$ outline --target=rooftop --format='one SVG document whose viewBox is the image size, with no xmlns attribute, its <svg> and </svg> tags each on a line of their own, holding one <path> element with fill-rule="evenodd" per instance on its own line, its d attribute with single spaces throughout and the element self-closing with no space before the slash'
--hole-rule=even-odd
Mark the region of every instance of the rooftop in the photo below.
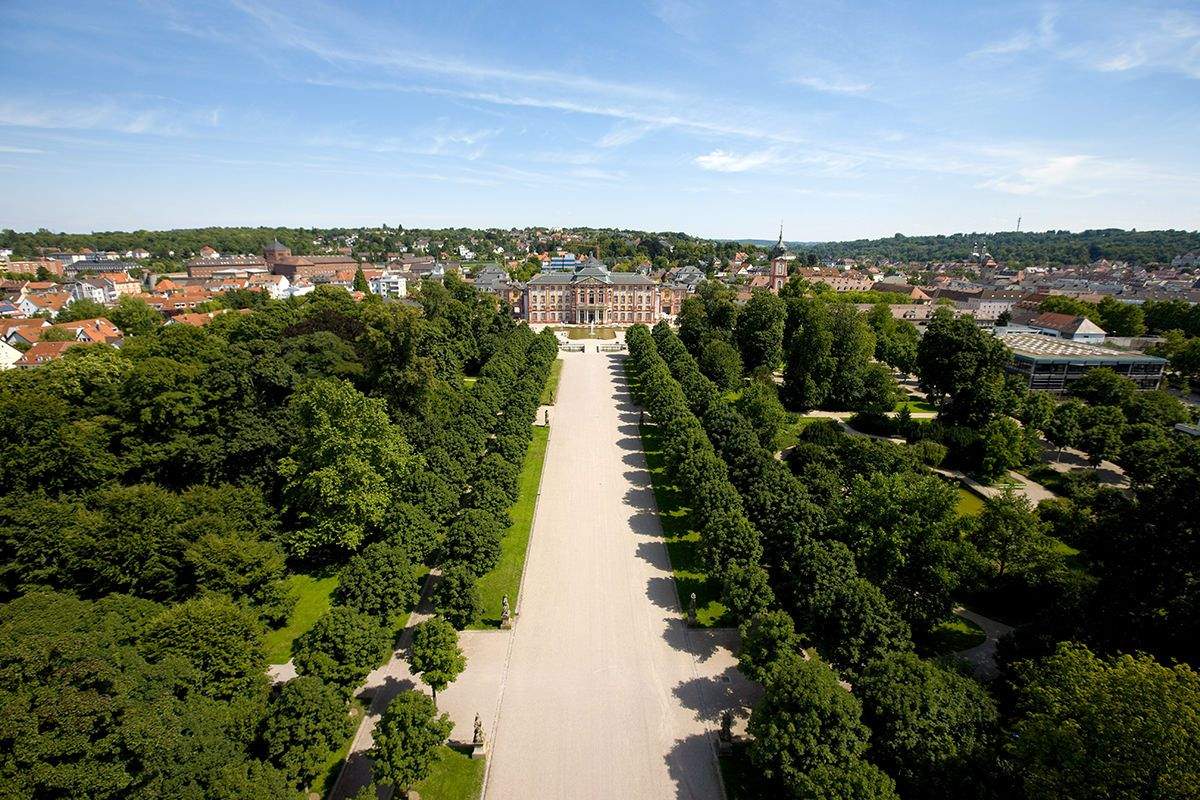
<svg viewBox="0 0 1200 800">
<path fill-rule="evenodd" d="M 1026 333 L 999 333 L 999 337 L 1016 355 L 1043 361 L 1129 362 L 1134 361 L 1145 363 L 1167 363 L 1164 359 L 1132 351 L 1122 351 L 1095 345 L 1067 340 L 1045 335 Z"/>
</svg>

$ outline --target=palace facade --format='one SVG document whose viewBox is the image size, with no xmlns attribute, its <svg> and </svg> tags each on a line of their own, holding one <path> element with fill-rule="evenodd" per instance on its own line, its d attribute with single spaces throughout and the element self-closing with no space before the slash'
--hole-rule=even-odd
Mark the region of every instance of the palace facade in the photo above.
<svg viewBox="0 0 1200 800">
<path fill-rule="evenodd" d="M 592 259 L 569 270 L 544 271 L 530 279 L 526 285 L 524 306 L 527 321 L 533 324 L 598 324 L 621 325 L 639 323 L 653 324 L 659 319 L 661 308 L 659 284 L 641 274 L 612 272 L 602 262 Z"/>
</svg>

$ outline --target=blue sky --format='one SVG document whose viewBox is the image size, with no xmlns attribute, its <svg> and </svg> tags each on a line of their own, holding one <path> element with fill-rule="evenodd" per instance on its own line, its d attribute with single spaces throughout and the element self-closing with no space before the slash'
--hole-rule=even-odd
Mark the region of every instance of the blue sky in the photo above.
<svg viewBox="0 0 1200 800">
<path fill-rule="evenodd" d="M 976 3 L 656 1 L 646 2 L 471 2 L 324 3 L 295 0 L 47 2 L 0 2 L 0 227 L 78 231 L 229 224 L 465 226 L 588 225 L 683 231 L 717 237 L 773 237 L 782 218 L 789 240 L 1013 229 L 1020 214 L 1023 229 L 1118 227 L 1195 229 L 1200 219 L 1200 3 Z"/>
</svg>

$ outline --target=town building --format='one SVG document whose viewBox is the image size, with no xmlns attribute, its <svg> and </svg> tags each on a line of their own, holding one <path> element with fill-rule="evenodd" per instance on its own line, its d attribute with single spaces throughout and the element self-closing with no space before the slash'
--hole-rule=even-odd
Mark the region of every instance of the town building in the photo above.
<svg viewBox="0 0 1200 800">
<path fill-rule="evenodd" d="M 56 359 L 60 358 L 66 350 L 82 343 L 78 341 L 48 342 L 35 342 L 12 366 L 19 368 L 32 368 Z"/>
<path fill-rule="evenodd" d="M 661 309 L 659 286 L 643 274 L 612 272 L 601 262 L 591 258 L 571 271 L 542 272 L 530 279 L 526 286 L 525 299 L 526 319 L 533 324 L 555 323 L 566 324 L 608 324 L 625 325 L 637 323 L 653 324 L 659 317 Z"/>
<path fill-rule="evenodd" d="M 1103 345 L 1107 332 L 1085 317 L 1052 312 L 1044 312 L 1034 317 L 1024 324 L 1038 333 L 1078 342 Z"/>
<path fill-rule="evenodd" d="M 1005 332 L 999 334 L 999 338 L 1012 352 L 1012 360 L 1007 369 L 1010 373 L 1024 376 L 1029 389 L 1061 393 L 1090 370 L 1099 367 L 1105 367 L 1133 381 L 1140 390 L 1157 389 L 1161 383 L 1167 360 L 1131 351 L 1120 351 L 1087 343 L 1055 338 L 1037 333 Z"/>
<path fill-rule="evenodd" d="M 203 256 L 189 260 L 186 264 L 188 276 L 206 278 L 230 271 L 249 271 L 267 272 L 267 264 L 264 258 L 251 255 L 223 256 Z"/>
</svg>

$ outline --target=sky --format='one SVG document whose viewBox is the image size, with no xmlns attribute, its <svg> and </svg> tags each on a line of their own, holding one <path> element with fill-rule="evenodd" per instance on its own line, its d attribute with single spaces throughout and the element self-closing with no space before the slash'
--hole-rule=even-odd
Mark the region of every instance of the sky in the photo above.
<svg viewBox="0 0 1200 800">
<path fill-rule="evenodd" d="M 466 227 L 583 226 L 668 230 L 722 238 L 775 238 L 780 224 L 791 241 L 1005 230 L 1099 228 L 1200 227 L 1200 2 L 743 2 L 728 0 L 333 2 L 302 0 L 108 0 L 84 2 L 0 0 L 0 228 L 78 231 L 228 225 Z"/>
</svg>

